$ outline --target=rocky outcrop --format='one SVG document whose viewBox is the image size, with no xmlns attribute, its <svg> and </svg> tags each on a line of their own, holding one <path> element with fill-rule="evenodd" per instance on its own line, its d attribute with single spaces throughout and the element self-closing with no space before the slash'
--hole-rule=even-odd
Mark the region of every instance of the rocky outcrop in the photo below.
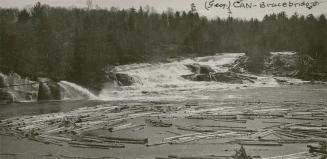
<svg viewBox="0 0 327 159">
<path fill-rule="evenodd" d="M 119 86 L 129 86 L 135 83 L 135 82 L 134 78 L 126 74 L 120 73 L 116 73 L 115 76 L 116 76 L 116 80 Z"/>
<path fill-rule="evenodd" d="M 255 82 L 253 81 L 255 77 L 253 77 L 242 75 L 241 74 L 230 71 L 226 72 L 216 72 L 211 68 L 209 66 L 197 64 L 191 64 L 189 65 L 185 65 L 194 73 L 192 74 L 186 75 L 182 75 L 183 78 L 186 79 L 194 81 L 212 81 L 228 83 L 237 83 L 241 84 L 245 81 Z M 223 67 L 228 67 L 232 68 L 235 67 L 239 67 L 241 66 L 227 65 Z"/>
<path fill-rule="evenodd" d="M 133 77 L 123 73 L 109 72 L 107 74 L 107 79 L 112 82 L 112 81 L 116 82 L 119 86 L 130 86 L 135 83 L 135 79 Z"/>
<path fill-rule="evenodd" d="M 313 59 L 305 56 L 306 55 L 291 54 L 290 52 L 289 54 L 285 53 L 271 53 L 270 56 L 265 58 L 264 70 L 263 73 L 277 76 L 296 77 L 301 72 L 308 72 L 300 68 L 304 67 L 299 64 L 304 61 L 303 65 L 307 67 L 307 69 L 311 68 L 313 64 Z"/>
<path fill-rule="evenodd" d="M 227 66 L 225 66 L 229 68 L 229 71 L 238 73 L 242 73 L 246 72 L 247 66 L 247 65 L 249 58 L 248 56 L 242 56 L 240 57 L 233 62 L 235 63 L 230 64 Z"/>
<path fill-rule="evenodd" d="M 15 99 L 14 98 L 13 94 L 3 89 L 0 89 L 0 104 L 4 104 L 13 103 Z"/>
<path fill-rule="evenodd" d="M 85 88 L 73 83 L 66 81 L 59 81 L 55 79 L 44 77 L 39 77 L 34 80 L 33 81 L 27 78 L 23 78 L 16 73 L 2 74 L 0 71 L 0 103 L 3 104 L 15 102 L 28 101 L 46 101 L 51 100 L 74 99 L 94 99 L 97 97 Z"/>
<path fill-rule="evenodd" d="M 38 78 L 39 85 L 38 94 L 37 100 L 39 101 L 48 100 L 60 100 L 61 98 L 61 89 L 60 85 L 56 82 L 48 78 Z"/>
<path fill-rule="evenodd" d="M 1 86 L 0 93 L 0 103 L 9 103 L 21 101 L 31 101 L 36 100 L 37 94 L 37 90 L 38 88 L 37 83 L 28 79 L 29 78 L 23 78 L 16 73 L 12 72 L 8 73 L 10 74 L 4 74 L 0 73 L 0 88 Z"/>
<path fill-rule="evenodd" d="M 213 81 L 226 83 L 230 83 L 237 84 L 235 83 L 241 84 L 245 82 L 243 81 L 248 81 L 253 83 L 256 78 L 257 77 L 246 76 L 231 72 L 215 72 L 217 73 L 205 74 L 197 74 L 183 75 L 182 77 L 189 80 L 196 81 Z"/>
<path fill-rule="evenodd" d="M 117 70 L 115 66 L 112 66 L 110 65 L 105 68 L 104 67 L 105 76 L 108 81 L 108 83 L 115 83 L 119 86 L 129 86 L 133 85 L 136 81 L 135 78 L 125 73 L 121 73 L 118 71 Z"/>
<path fill-rule="evenodd" d="M 276 53 L 271 53 L 271 55 L 270 56 L 265 58 L 265 65 L 264 72 L 262 73 L 283 77 L 291 77 L 298 78 L 306 80 L 326 80 L 327 78 L 327 74 L 322 72 L 317 72 L 316 66 L 316 60 L 309 56 L 310 55 L 305 55 L 292 52 L 278 52 Z"/>
<path fill-rule="evenodd" d="M 264 62 L 262 72 L 262 74 L 271 75 L 281 77 L 290 77 L 302 79 L 307 80 L 327 80 L 327 75 L 324 73 L 316 72 L 316 64 L 315 60 L 311 57 L 307 55 L 300 54 L 293 52 L 273 52 L 264 58 Z M 237 59 L 234 63 L 229 66 L 229 71 L 233 72 L 242 73 L 247 72 L 249 67 L 247 66 L 249 62 L 249 57 L 244 56 Z"/>
<path fill-rule="evenodd" d="M 196 74 L 208 74 L 214 72 L 215 72 L 210 66 L 197 64 L 189 64 L 184 66 L 188 67 L 191 71 L 192 72 Z"/>
<path fill-rule="evenodd" d="M 0 88 L 2 88 L 6 86 L 6 80 L 5 77 L 6 79 L 5 74 L 4 76 L 1 72 L 0 74 Z"/>
<path fill-rule="evenodd" d="M 183 78 L 188 80 L 195 81 L 211 81 L 213 80 L 210 76 L 209 74 L 190 74 L 188 75 L 182 75 Z"/>
</svg>

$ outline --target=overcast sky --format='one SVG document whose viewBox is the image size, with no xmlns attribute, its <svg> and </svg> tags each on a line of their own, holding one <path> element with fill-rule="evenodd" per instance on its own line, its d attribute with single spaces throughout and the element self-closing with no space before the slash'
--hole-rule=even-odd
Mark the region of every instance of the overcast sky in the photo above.
<svg viewBox="0 0 327 159">
<path fill-rule="evenodd" d="M 226 17 L 230 15 L 234 17 L 245 18 L 262 18 L 265 14 L 270 13 L 275 13 L 279 12 L 284 11 L 289 15 L 295 12 L 305 15 L 310 14 L 318 15 L 323 14 L 327 15 L 327 3 L 325 3 L 327 0 L 318 0 L 319 4 L 311 9 L 304 7 L 300 7 L 296 8 L 292 7 L 284 8 L 262 8 L 256 7 L 251 9 L 239 8 L 231 7 L 232 14 L 228 13 L 228 10 L 220 8 L 211 8 L 209 11 L 205 9 L 205 3 L 211 0 L 93 0 L 93 6 L 98 6 L 102 8 L 118 7 L 119 8 L 130 8 L 132 7 L 139 8 L 139 6 L 145 6 L 147 5 L 152 6 L 159 12 L 165 11 L 168 8 L 172 8 L 176 11 L 177 10 L 184 10 L 189 11 L 191 7 L 191 3 L 194 3 L 199 14 L 211 18 L 218 16 L 221 17 Z M 19 8 L 30 7 L 37 2 L 45 3 L 51 6 L 72 7 L 86 7 L 86 0 L 0 0 L 0 7 L 15 7 Z M 255 4 L 259 4 L 263 2 L 267 3 L 274 2 L 303 2 L 303 0 L 243 0 L 243 2 L 246 2 Z M 222 3 L 228 3 L 229 0 L 215 0 L 215 2 Z M 315 0 L 304 0 L 306 2 L 313 2 L 317 0 Z M 230 0 L 232 3 L 236 0 Z"/>
</svg>

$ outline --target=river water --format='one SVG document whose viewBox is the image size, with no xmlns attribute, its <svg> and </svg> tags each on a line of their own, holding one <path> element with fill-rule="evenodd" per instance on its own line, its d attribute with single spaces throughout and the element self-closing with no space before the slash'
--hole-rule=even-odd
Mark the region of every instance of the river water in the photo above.
<svg viewBox="0 0 327 159">
<path fill-rule="evenodd" d="M 186 59 L 168 63 L 148 64 L 135 64 L 116 67 L 116 71 L 127 74 L 137 79 L 137 82 L 131 86 L 118 86 L 113 84 L 109 84 L 101 91 L 100 95 L 88 100 L 74 100 L 43 102 L 15 103 L 0 106 L 0 119 L 16 116 L 31 115 L 36 115 L 70 111 L 83 107 L 91 107 L 103 104 L 116 105 L 126 105 L 138 103 L 143 106 L 153 106 L 162 104 L 183 105 L 187 103 L 197 103 L 197 105 L 208 105 L 218 107 L 229 103 L 235 107 L 242 106 L 242 103 L 255 103 L 254 105 L 269 103 L 270 107 L 272 105 L 280 106 L 280 103 L 292 101 L 292 102 L 307 103 L 308 108 L 312 105 L 327 105 L 327 84 L 312 84 L 294 79 L 287 79 L 293 82 L 293 85 L 280 85 L 272 76 L 254 75 L 257 79 L 254 83 L 230 84 L 215 82 L 202 82 L 188 81 L 179 76 L 193 73 L 184 65 L 196 63 L 209 66 L 218 72 L 228 71 L 225 64 L 233 63 L 235 59 L 244 54 L 219 54 L 214 56 Z M 204 143 L 173 145 L 168 145 L 153 147 L 146 147 L 143 145 L 128 145 L 123 149 L 111 149 L 107 150 L 99 149 L 86 149 L 67 146 L 47 145 L 37 142 L 25 139 L 17 139 L 16 137 L 0 135 L 0 153 L 13 153 L 24 154 L 13 158 L 40 158 L 40 154 L 53 154 L 48 158 L 54 158 L 61 155 L 98 157 L 109 156 L 114 156 L 131 159 L 152 159 L 156 156 L 166 156 L 170 154 L 183 155 L 191 156 L 196 155 L 213 154 L 226 155 L 234 154 L 234 149 L 239 145 L 214 143 Z M 306 146 L 303 144 L 291 144 L 280 147 L 271 147 L 267 148 L 257 147 L 247 147 L 247 152 L 255 155 L 266 156 L 276 156 L 306 151 Z M 137 137 L 149 137 L 150 141 L 161 140 L 161 138 L 171 134 L 166 134 L 162 128 L 149 127 L 138 132 L 118 132 L 118 135 L 132 136 Z M 245 126 L 253 128 L 268 126 L 250 120 Z M 173 119 L 178 123 L 184 123 L 183 119 Z M 202 123 L 205 121 L 192 121 L 192 124 Z"/>
<path fill-rule="evenodd" d="M 190 99 L 209 99 L 210 96 L 204 94 L 201 92 L 211 90 L 215 91 L 220 90 L 228 90 L 244 88 L 271 87 L 278 87 L 279 85 L 277 81 L 272 76 L 256 75 L 251 75 L 244 73 L 245 74 L 257 78 L 253 83 L 246 81 L 242 84 L 233 84 L 209 81 L 191 81 L 183 78 L 180 76 L 192 74 L 191 70 L 185 66 L 189 64 L 195 64 L 208 66 L 216 72 L 224 72 L 228 71 L 228 64 L 232 64 L 238 58 L 245 55 L 244 53 L 223 53 L 221 54 L 217 54 L 213 56 L 209 56 L 193 58 L 189 58 L 181 60 L 177 60 L 167 63 L 161 63 L 151 64 L 147 63 L 126 65 L 119 66 L 115 68 L 115 72 L 123 73 L 133 77 L 135 79 L 136 83 L 131 86 L 120 86 L 109 84 L 102 90 L 99 96 L 99 100 L 127 100 L 125 99 L 142 101 L 157 100 L 163 100 L 182 101 Z M 303 81 L 292 79 L 288 79 L 300 83 Z"/>
<path fill-rule="evenodd" d="M 163 103 L 171 103 L 175 105 L 184 105 L 188 102 L 196 102 L 200 105 L 209 103 L 218 106 L 222 103 L 226 103 L 231 102 L 231 104 L 247 102 L 260 103 L 268 103 L 277 105 L 282 102 L 293 101 L 301 103 L 308 103 L 308 108 L 313 104 L 322 104 L 327 105 L 327 85 L 314 85 L 307 84 L 303 85 L 290 85 L 278 87 L 262 87 L 243 89 L 238 89 L 218 91 L 202 91 L 201 93 L 209 97 L 209 99 L 189 99 L 185 101 L 168 101 L 158 100 L 154 103 L 150 101 L 144 101 L 142 102 L 133 100 L 115 101 L 87 100 L 63 101 L 36 103 L 19 103 L 0 106 L 0 114 L 1 118 L 6 118 L 14 116 L 29 115 L 34 115 L 69 111 L 81 107 L 89 107 L 96 106 L 100 104 L 109 103 L 113 105 L 121 105 L 138 102 L 142 105 L 151 105 Z M 16 153 L 21 154 L 13 158 L 39 158 L 41 154 L 52 154 L 54 158 L 61 155 L 76 156 L 101 157 L 106 156 L 115 156 L 130 159 L 154 159 L 155 156 L 166 156 L 170 154 L 189 156 L 196 155 L 214 154 L 223 155 L 229 155 L 234 154 L 234 150 L 239 145 L 231 144 L 218 144 L 224 140 L 220 140 L 211 144 L 205 143 L 178 145 L 167 145 L 152 147 L 146 147 L 143 145 L 128 145 L 123 149 L 109 149 L 111 150 L 77 148 L 66 146 L 47 145 L 37 142 L 25 139 L 19 139 L 15 137 L 5 136 L 0 136 L 0 152 L 5 153 Z M 247 152 L 253 155 L 259 155 L 264 157 L 271 156 L 276 156 L 307 151 L 306 144 L 288 144 L 280 147 L 276 146 L 270 147 L 246 147 Z M 149 137 L 150 141 L 157 140 L 161 140 L 160 136 L 167 136 L 166 131 L 159 128 L 154 128 L 148 127 L 146 131 L 123 133 L 117 132 L 121 135 L 140 137 Z M 247 124 L 248 127 L 263 127 L 267 126 L 250 120 Z M 203 123 L 200 121 L 193 121 L 197 123 Z M 177 121 L 180 123 L 184 121 Z M 168 134 L 168 136 L 173 134 Z"/>
</svg>

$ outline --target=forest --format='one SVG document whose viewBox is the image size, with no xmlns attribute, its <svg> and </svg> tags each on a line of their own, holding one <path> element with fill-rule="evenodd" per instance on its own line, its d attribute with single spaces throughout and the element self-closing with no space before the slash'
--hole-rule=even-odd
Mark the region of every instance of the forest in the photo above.
<svg viewBox="0 0 327 159">
<path fill-rule="evenodd" d="M 104 68 L 119 65 L 142 62 L 155 62 L 164 61 L 168 58 L 174 58 L 196 56 L 204 56 L 224 52 L 245 52 L 252 60 L 253 71 L 260 72 L 263 57 L 271 51 L 293 51 L 310 56 L 317 61 L 315 65 L 316 72 L 327 73 L 327 21 L 325 15 L 316 16 L 310 15 L 305 16 L 297 14 L 287 16 L 285 12 L 267 15 L 262 19 L 218 18 L 210 19 L 199 16 L 197 12 L 175 11 L 169 9 L 162 13 L 158 13 L 151 7 L 123 9 L 112 8 L 108 9 L 94 8 L 66 8 L 52 7 L 37 2 L 31 9 L 12 9 L 0 8 L 0 71 L 5 72 L 9 70 L 29 77 L 44 76 L 59 80 L 63 79 L 75 82 L 89 88 L 100 89 L 104 79 Z"/>
</svg>

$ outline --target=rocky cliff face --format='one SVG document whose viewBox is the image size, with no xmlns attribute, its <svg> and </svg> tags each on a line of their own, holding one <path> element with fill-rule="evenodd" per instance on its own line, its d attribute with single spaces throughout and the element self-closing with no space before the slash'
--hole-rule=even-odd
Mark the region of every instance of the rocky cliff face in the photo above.
<svg viewBox="0 0 327 159">
<path fill-rule="evenodd" d="M 46 100 L 58 100 L 62 99 L 62 89 L 58 83 L 51 80 L 52 79 L 44 78 L 40 78 L 38 79 L 39 85 L 37 100 L 39 101 Z"/>
<path fill-rule="evenodd" d="M 315 66 L 315 62 L 316 63 L 314 59 L 307 55 L 303 55 L 293 52 L 273 52 L 268 56 L 266 56 L 264 60 L 264 64 L 262 72 L 262 74 L 271 75 L 281 77 L 290 77 L 302 79 L 307 80 L 325 80 L 327 79 L 327 75 L 323 73 L 316 72 Z M 230 71 L 235 72 L 246 72 L 248 67 L 247 66 L 248 60 L 249 62 L 249 57 L 245 56 L 244 56 L 242 57 L 241 57 L 233 63 L 230 67 Z"/>
<path fill-rule="evenodd" d="M 37 96 L 38 88 L 38 83 L 34 81 L 32 81 L 27 78 L 23 78 L 17 74 L 15 73 L 10 73 L 7 75 L 0 73 L 0 103 L 9 103 L 17 101 L 31 101 L 36 100 Z"/>
<path fill-rule="evenodd" d="M 253 80 L 252 79 L 256 77 L 252 77 L 240 74 L 232 71 L 222 72 L 216 72 L 211 68 L 209 66 L 196 64 L 191 64 L 193 65 L 187 65 L 187 67 L 194 73 L 192 74 L 186 75 L 182 75 L 183 78 L 194 81 L 213 81 L 227 83 L 232 83 L 237 84 L 235 83 L 241 84 L 245 81 L 248 81 L 253 82 Z M 232 66 L 227 65 L 224 67 L 230 67 Z"/>
<path fill-rule="evenodd" d="M 265 57 L 264 60 L 263 70 L 262 70 L 261 74 L 265 75 L 269 75 L 279 77 L 289 77 L 302 79 L 307 80 L 327 80 L 327 75 L 323 73 L 319 73 L 315 72 L 315 60 L 307 55 L 301 55 L 294 52 L 273 52 L 269 54 L 271 55 Z M 184 75 L 182 76 L 183 78 L 194 81 L 214 81 L 228 83 L 243 83 L 244 81 L 248 81 L 252 82 L 256 78 L 252 76 L 244 75 L 244 73 L 248 73 L 249 56 L 242 56 L 237 59 L 232 63 L 223 66 L 228 68 L 228 72 L 216 72 L 211 68 L 209 66 L 196 64 L 188 65 L 187 66 L 194 74 Z"/>
<path fill-rule="evenodd" d="M 312 70 L 314 69 L 314 65 L 315 61 L 309 56 L 305 55 L 300 55 L 295 53 L 291 53 L 285 52 L 287 53 L 281 52 L 277 52 L 275 53 L 271 53 L 270 56 L 265 58 L 265 63 L 263 72 L 266 74 L 271 74 L 276 76 L 297 77 L 301 76 L 302 75 L 307 74 Z"/>
<path fill-rule="evenodd" d="M 45 77 L 39 78 L 35 81 L 33 81 L 27 78 L 23 78 L 16 73 L 10 73 L 7 75 L 0 73 L 0 104 L 3 104 L 15 102 L 20 102 L 24 101 L 28 102 L 37 101 L 60 100 L 65 99 L 93 99 L 97 97 L 86 89 L 80 86 L 70 82 L 62 81 L 58 82 Z"/>
</svg>

